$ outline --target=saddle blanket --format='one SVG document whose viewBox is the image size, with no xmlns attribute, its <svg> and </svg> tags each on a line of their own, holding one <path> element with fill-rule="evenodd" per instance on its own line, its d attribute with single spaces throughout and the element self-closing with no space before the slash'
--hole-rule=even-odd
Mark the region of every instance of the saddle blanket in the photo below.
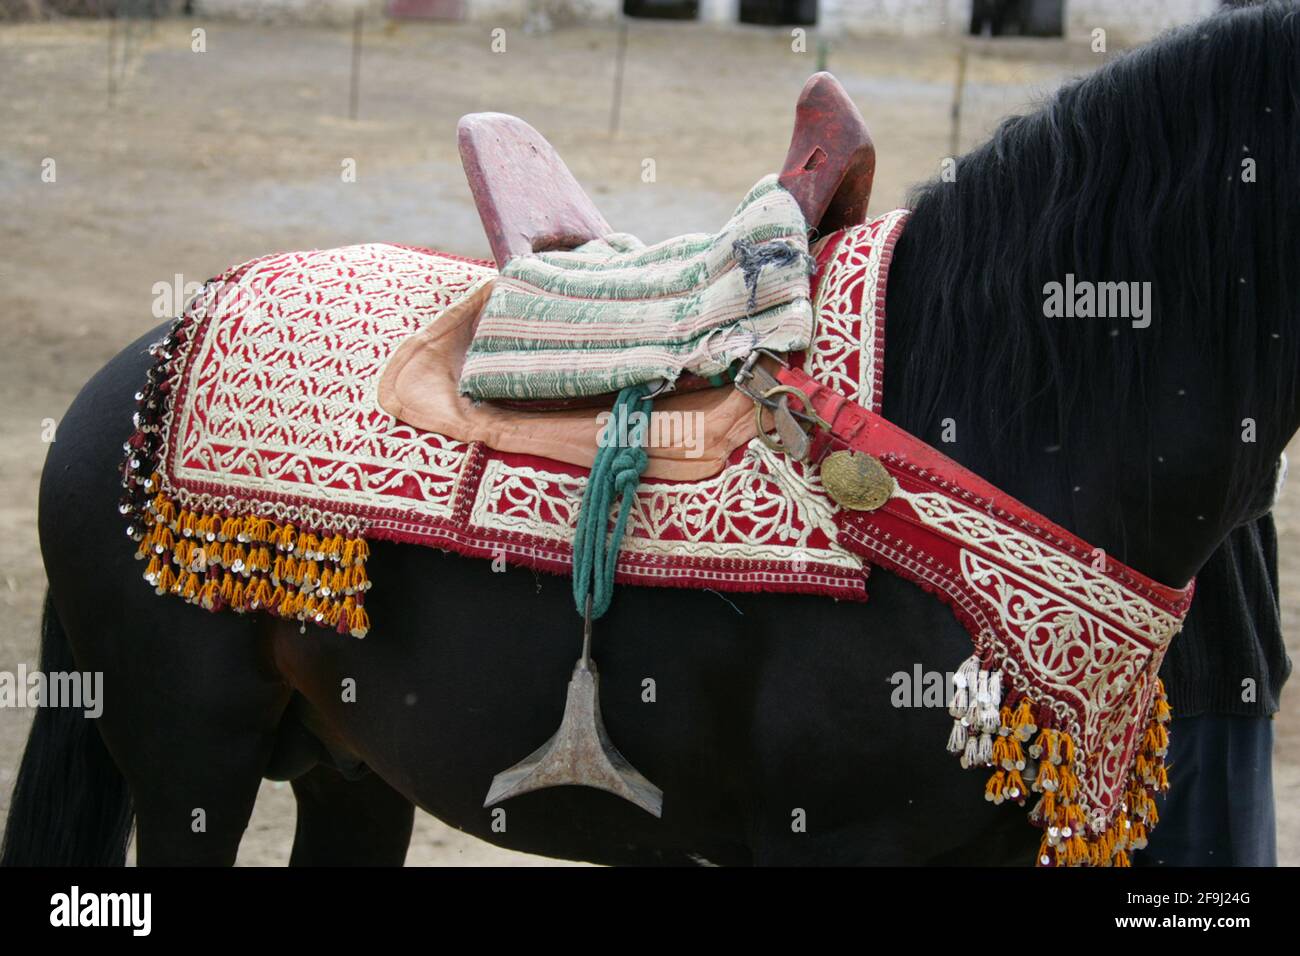
<svg viewBox="0 0 1300 956">
<path fill-rule="evenodd" d="M 572 540 L 587 469 L 529 455 L 507 454 L 404 424 L 379 407 L 376 383 L 399 345 L 496 272 L 490 264 L 418 248 L 370 244 L 327 250 L 272 255 L 240 265 L 205 285 L 162 343 L 142 397 L 129 457 L 123 513 L 142 515 L 134 533 L 158 536 L 142 544 L 152 584 L 206 606 L 262 607 L 364 636 L 367 541 L 384 540 L 427 545 L 564 574 L 571 572 Z M 864 559 L 836 543 L 831 503 L 817 492 L 815 475 L 755 440 L 735 450 L 716 474 L 700 480 L 647 479 L 640 485 L 618 560 L 617 583 L 824 594 L 840 599 L 865 600 Z M 825 383 L 878 409 L 884 302 L 882 265 L 906 214 L 901 211 L 825 238 L 814 249 L 817 269 L 811 295 L 819 321 L 802 367 Z M 149 520 L 150 508 L 169 517 L 165 524 Z"/>
</svg>

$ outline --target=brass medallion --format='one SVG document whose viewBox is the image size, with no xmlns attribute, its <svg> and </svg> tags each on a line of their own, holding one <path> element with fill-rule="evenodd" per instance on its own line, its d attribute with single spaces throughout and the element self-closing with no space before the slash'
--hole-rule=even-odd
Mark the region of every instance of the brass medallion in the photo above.
<svg viewBox="0 0 1300 956">
<path fill-rule="evenodd" d="M 852 510 L 874 511 L 886 503 L 895 489 L 895 481 L 877 458 L 862 452 L 841 450 L 829 454 L 821 464 L 821 480 L 828 494 L 841 507 Z"/>
</svg>

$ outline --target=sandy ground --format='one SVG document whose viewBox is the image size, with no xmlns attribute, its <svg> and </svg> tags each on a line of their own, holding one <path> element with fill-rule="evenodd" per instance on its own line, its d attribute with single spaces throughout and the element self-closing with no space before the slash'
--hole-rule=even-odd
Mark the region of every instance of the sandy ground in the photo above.
<svg viewBox="0 0 1300 956">
<path fill-rule="evenodd" d="M 521 114 L 551 138 L 614 226 L 651 241 L 721 223 L 748 185 L 779 166 L 787 143 L 794 100 L 816 57 L 791 51 L 789 35 L 775 30 L 636 23 L 631 33 L 619 132 L 609 134 L 615 39 L 612 29 L 577 29 L 540 36 L 508 31 L 505 52 L 493 53 L 486 27 L 377 23 L 366 32 L 359 120 L 347 119 L 351 34 L 337 30 L 173 21 L 137 28 L 112 74 L 116 91 L 110 104 L 108 27 L 94 22 L 0 27 L 0 504 L 0 671 L 36 661 L 37 616 L 44 587 L 35 531 L 35 491 L 44 454 L 43 422 L 58 419 L 81 384 L 120 347 L 154 324 L 155 283 L 201 281 L 233 264 L 271 251 L 369 241 L 410 242 L 478 256 L 488 252 L 455 153 L 455 122 L 467 111 L 497 110 Z M 950 113 L 958 54 L 955 40 L 848 40 L 832 48 L 829 62 L 869 119 L 879 154 L 873 211 L 900 205 L 908 184 L 933 175 L 952 148 Z M 1100 61 L 1081 47 L 1024 41 L 971 47 L 959 143 L 969 148 L 1003 116 Z M 1283 861 L 1300 863 L 1300 697 L 1292 691 L 1278 720 L 1277 779 Z M 527 865 L 553 862 L 495 849 L 419 814 L 410 864 Z M 287 785 L 265 783 L 239 857 L 242 864 L 272 864 L 287 861 L 293 828 L 293 800 Z M 1279 509 L 1286 622 L 1294 656 L 1300 600 L 1300 491 L 1294 482 Z M 6 805 L 30 717 L 24 710 L 0 710 L 0 815 Z M 190 29 L 206 27 L 207 53 L 192 53 Z M 344 184 L 339 173 L 347 159 L 356 160 L 357 182 Z M 56 162 L 54 184 L 40 179 L 45 159 Z M 642 182 L 643 161 L 654 160 L 655 182 Z"/>
</svg>

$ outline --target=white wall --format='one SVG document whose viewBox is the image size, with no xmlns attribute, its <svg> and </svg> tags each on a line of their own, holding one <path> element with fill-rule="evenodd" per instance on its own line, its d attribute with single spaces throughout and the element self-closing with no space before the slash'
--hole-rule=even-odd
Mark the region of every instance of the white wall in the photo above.
<svg viewBox="0 0 1300 956">
<path fill-rule="evenodd" d="M 740 0 L 700 0 L 699 18 L 702 22 L 723 23 L 733 23 L 738 22 Z"/>
<path fill-rule="evenodd" d="M 971 12 L 971 0 L 819 0 L 819 25 L 830 31 L 861 35 L 928 35 L 963 32 L 968 29 Z"/>
<path fill-rule="evenodd" d="M 1073 39 L 1087 39 L 1095 28 L 1106 29 L 1108 42 L 1138 42 L 1146 40 L 1169 28 L 1199 19 L 1209 14 L 1219 7 L 1217 0 L 1066 0 L 1067 36 Z"/>
<path fill-rule="evenodd" d="M 557 25 L 584 22 L 603 22 L 621 16 L 622 0 L 465 0 L 466 14 L 467 19 L 481 21 L 498 19 L 504 21 L 519 21 L 537 11 Z"/>
</svg>

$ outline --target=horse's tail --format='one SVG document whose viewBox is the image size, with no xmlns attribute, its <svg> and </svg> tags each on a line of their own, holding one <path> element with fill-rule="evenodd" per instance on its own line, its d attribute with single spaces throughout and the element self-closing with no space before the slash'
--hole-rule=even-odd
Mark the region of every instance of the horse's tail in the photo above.
<svg viewBox="0 0 1300 956">
<path fill-rule="evenodd" d="M 0 852 L 0 866 L 124 866 L 132 824 L 132 807 L 127 783 L 112 761 L 93 719 L 74 707 L 38 707 L 14 788 Z M 47 591 L 43 613 L 40 670 L 46 675 L 77 670 L 70 645 Z"/>
</svg>

